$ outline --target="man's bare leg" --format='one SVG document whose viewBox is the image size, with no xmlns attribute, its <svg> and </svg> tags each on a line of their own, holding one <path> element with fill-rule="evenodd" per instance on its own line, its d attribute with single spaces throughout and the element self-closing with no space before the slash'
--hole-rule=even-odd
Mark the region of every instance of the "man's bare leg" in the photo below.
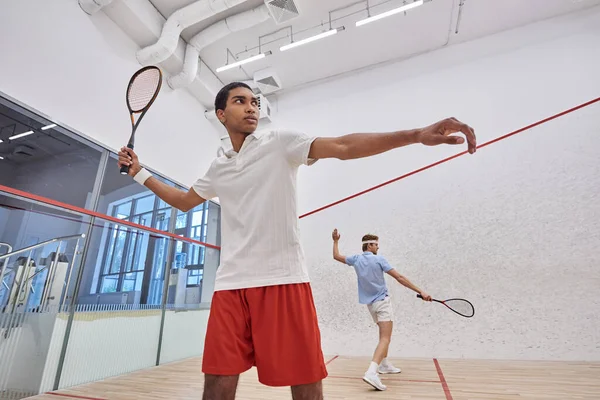
<svg viewBox="0 0 600 400">
<path fill-rule="evenodd" d="M 391 341 L 391 337 L 393 329 L 393 321 L 387 321 L 378 323 L 379 329 L 379 342 L 374 353 L 372 361 L 379 365 L 384 358 L 387 357 L 389 346 Z"/>
<path fill-rule="evenodd" d="M 393 325 L 393 321 L 384 321 L 382 322 L 378 322 L 379 330 L 379 342 L 373 355 L 372 361 L 368 369 L 363 378 L 364 381 L 379 390 L 385 390 L 386 386 L 380 381 L 378 374 L 378 368 L 382 361 L 387 355 L 391 338 Z"/>
<path fill-rule="evenodd" d="M 202 400 L 234 400 L 239 379 L 239 375 L 233 375 L 229 376 L 221 375 L 213 375 L 205 374 L 204 389 Z"/>
<path fill-rule="evenodd" d="M 302 385 L 294 386 L 291 387 L 292 395 L 293 400 L 323 400 L 322 380 L 314 383 Z"/>
<path fill-rule="evenodd" d="M 394 366 L 393 366 L 391 362 L 387 360 L 389 345 L 391 341 L 391 337 L 393 329 L 393 322 L 389 321 L 390 322 L 380 322 L 379 324 L 380 341 L 373 358 L 373 362 L 377 362 L 379 373 L 390 374 L 400 373 L 402 371 Z M 381 344 L 382 349 L 382 353 L 378 353 Z"/>
</svg>

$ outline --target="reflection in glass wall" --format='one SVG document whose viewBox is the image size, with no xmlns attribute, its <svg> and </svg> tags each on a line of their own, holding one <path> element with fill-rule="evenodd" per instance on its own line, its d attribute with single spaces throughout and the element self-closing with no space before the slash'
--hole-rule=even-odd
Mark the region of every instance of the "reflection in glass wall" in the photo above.
<svg viewBox="0 0 600 400">
<path fill-rule="evenodd" d="M 92 193 L 103 149 L 83 139 L 77 138 L 71 133 L 47 120 L 19 107 L 0 97 L 0 185 L 3 185 L 77 206 L 89 208 Z"/>
<path fill-rule="evenodd" d="M 65 210 L 39 204 L 13 196 L 0 194 L 0 242 L 8 244 L 15 250 L 40 243 L 54 238 L 83 233 L 87 231 L 89 217 Z"/>
</svg>

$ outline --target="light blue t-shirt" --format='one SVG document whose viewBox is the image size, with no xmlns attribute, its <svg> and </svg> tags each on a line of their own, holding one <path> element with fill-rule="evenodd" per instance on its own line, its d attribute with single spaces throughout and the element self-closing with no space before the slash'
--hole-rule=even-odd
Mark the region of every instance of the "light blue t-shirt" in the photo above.
<svg viewBox="0 0 600 400">
<path fill-rule="evenodd" d="M 384 257 L 372 253 L 367 251 L 360 254 L 346 257 L 346 263 L 354 268 L 357 275 L 358 283 L 358 287 L 359 303 L 364 304 L 370 304 L 376 301 L 384 299 L 387 296 L 388 292 L 384 276 L 384 274 L 393 269 Z"/>
</svg>

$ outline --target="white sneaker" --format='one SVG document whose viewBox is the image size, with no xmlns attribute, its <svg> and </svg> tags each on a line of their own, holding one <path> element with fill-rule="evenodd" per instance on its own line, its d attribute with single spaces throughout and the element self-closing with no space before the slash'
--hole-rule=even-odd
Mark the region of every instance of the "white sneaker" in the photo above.
<svg viewBox="0 0 600 400">
<path fill-rule="evenodd" d="M 401 369 L 393 366 L 392 364 L 389 364 L 385 366 L 381 365 L 378 368 L 378 372 L 381 374 L 393 374 L 400 373 L 401 371 Z"/>
<path fill-rule="evenodd" d="M 381 382 L 377 374 L 372 374 L 367 372 L 363 377 L 363 381 L 364 381 L 376 389 L 382 391 L 386 390 L 386 386 Z"/>
</svg>

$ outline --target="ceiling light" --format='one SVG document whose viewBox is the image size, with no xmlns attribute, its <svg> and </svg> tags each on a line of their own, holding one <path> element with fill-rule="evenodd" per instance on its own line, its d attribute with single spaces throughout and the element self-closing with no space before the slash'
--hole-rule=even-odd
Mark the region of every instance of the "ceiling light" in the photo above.
<svg viewBox="0 0 600 400">
<path fill-rule="evenodd" d="M 10 137 L 7 139 L 12 140 L 17 139 L 22 137 L 27 136 L 34 133 L 31 129 L 30 131 L 29 131 L 19 134 Z"/>
<path fill-rule="evenodd" d="M 220 72 L 240 66 L 244 64 L 259 60 L 271 54 L 271 51 L 269 51 L 265 53 L 261 53 L 257 55 L 237 62 L 220 67 L 216 69 L 216 72 Z"/>
<path fill-rule="evenodd" d="M 0 160 L 4 160 L 4 157 L 0 156 Z"/>
<path fill-rule="evenodd" d="M 51 124 L 46 126 L 45 126 L 40 129 L 44 131 L 45 131 L 45 130 L 53 128 L 57 126 L 57 124 Z"/>
<path fill-rule="evenodd" d="M 332 29 L 316 35 L 294 42 L 288 44 L 280 47 L 280 51 L 285 51 L 311 42 L 331 36 L 337 33 L 341 30 L 344 30 L 344 27 L 339 27 L 341 28 Z"/>
<path fill-rule="evenodd" d="M 422 0 L 418 0 L 395 9 L 373 16 L 367 18 L 356 22 L 356 27 L 361 26 L 381 19 L 390 16 L 415 8 L 419 6 L 423 5 L 424 1 Z"/>
<path fill-rule="evenodd" d="M 4 142 L 2 141 L 4 140 L 0 139 L 0 143 Z"/>
</svg>

